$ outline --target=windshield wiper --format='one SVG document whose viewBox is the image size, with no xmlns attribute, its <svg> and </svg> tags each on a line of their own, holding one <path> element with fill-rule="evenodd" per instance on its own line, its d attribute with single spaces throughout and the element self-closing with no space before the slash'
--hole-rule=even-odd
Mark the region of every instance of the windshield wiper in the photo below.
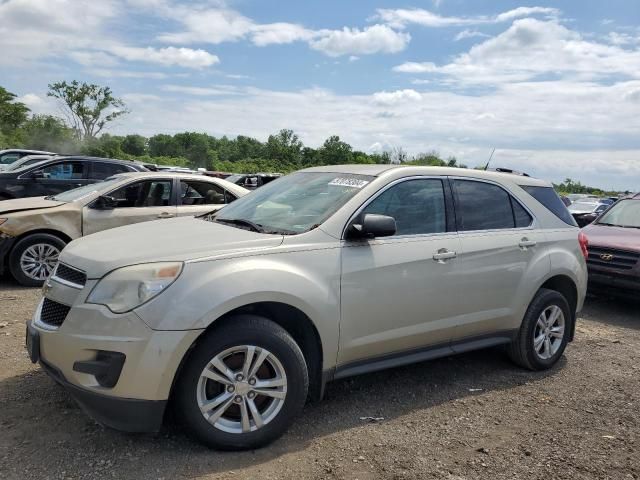
<svg viewBox="0 0 640 480">
<path fill-rule="evenodd" d="M 264 233 L 264 230 L 262 226 L 253 222 L 249 220 L 243 219 L 235 219 L 215 218 L 214 221 L 221 223 L 229 223 L 227 224 L 242 226 L 242 225 L 247 226 L 254 231 L 260 233 Z"/>
</svg>

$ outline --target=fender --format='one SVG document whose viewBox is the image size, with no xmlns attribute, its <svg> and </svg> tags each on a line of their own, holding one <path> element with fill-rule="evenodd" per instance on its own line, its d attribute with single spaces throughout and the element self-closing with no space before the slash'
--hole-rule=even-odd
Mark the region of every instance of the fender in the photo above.
<svg viewBox="0 0 640 480">
<path fill-rule="evenodd" d="M 279 302 L 295 307 L 307 315 L 317 330 L 324 348 L 323 369 L 335 366 L 339 341 L 339 323 L 340 319 L 339 294 L 340 250 L 334 248 L 260 255 L 224 260 L 214 260 L 187 262 L 180 278 L 155 300 L 135 310 L 149 327 L 156 330 L 184 330 L 205 329 L 227 313 L 239 307 L 258 302 Z"/>
</svg>

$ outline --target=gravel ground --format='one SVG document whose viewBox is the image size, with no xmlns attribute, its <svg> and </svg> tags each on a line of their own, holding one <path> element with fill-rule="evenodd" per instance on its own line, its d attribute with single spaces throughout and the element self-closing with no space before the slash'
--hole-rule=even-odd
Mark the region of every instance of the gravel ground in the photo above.
<svg viewBox="0 0 640 480">
<path fill-rule="evenodd" d="M 636 479 L 640 476 L 640 305 L 590 297 L 578 323 L 576 339 L 555 369 L 541 373 L 526 372 L 512 365 L 497 348 L 330 383 L 324 402 L 307 406 L 302 417 L 282 439 L 262 450 L 239 453 L 222 453 L 206 449 L 190 439 L 176 426 L 169 426 L 157 435 L 127 435 L 103 428 L 85 416 L 68 395 L 27 359 L 23 346 L 24 322 L 30 317 L 41 292 L 37 289 L 22 289 L 7 280 L 0 280 L 0 479 L 104 479 L 254 478 L 443 479 Z M 373 423 L 360 417 L 384 417 Z"/>
</svg>

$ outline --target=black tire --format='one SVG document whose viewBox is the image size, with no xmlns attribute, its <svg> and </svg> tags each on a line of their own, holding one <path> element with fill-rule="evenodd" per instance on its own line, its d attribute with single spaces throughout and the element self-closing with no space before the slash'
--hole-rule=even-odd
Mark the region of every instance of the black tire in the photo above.
<svg viewBox="0 0 640 480">
<path fill-rule="evenodd" d="M 516 338 L 508 347 L 507 351 L 512 361 L 523 368 L 535 371 L 549 369 L 560 359 L 566 347 L 570 335 L 573 319 L 568 302 L 564 296 L 556 291 L 542 288 L 538 291 L 528 308 Z M 548 358 L 543 358 L 536 351 L 534 347 L 534 336 L 538 319 L 545 310 L 555 305 L 560 308 L 564 317 L 564 334 L 556 352 Z"/>
<path fill-rule="evenodd" d="M 302 351 L 287 331 L 275 323 L 263 317 L 252 315 L 238 315 L 227 319 L 223 325 L 215 328 L 201 339 L 189 356 L 175 386 L 174 395 L 176 412 L 176 418 L 187 426 L 190 433 L 203 443 L 212 448 L 223 450 L 235 450 L 254 449 L 267 445 L 282 435 L 302 410 L 306 400 L 309 382 L 307 366 Z M 257 430 L 244 433 L 231 433 L 223 431 L 214 426 L 205 418 L 198 405 L 197 392 L 200 375 L 211 359 L 227 349 L 244 345 L 252 345 L 269 351 L 276 357 L 284 369 L 287 378 L 286 395 L 282 407 L 274 418 Z"/>
<path fill-rule="evenodd" d="M 45 244 L 54 247 L 60 251 L 65 247 L 66 243 L 58 237 L 50 234 L 39 233 L 26 236 L 16 243 L 9 255 L 9 271 L 17 282 L 24 286 L 33 287 L 43 286 L 44 280 L 36 280 L 28 276 L 22 269 L 20 263 L 20 259 L 23 253 L 30 247 L 37 244 Z"/>
</svg>

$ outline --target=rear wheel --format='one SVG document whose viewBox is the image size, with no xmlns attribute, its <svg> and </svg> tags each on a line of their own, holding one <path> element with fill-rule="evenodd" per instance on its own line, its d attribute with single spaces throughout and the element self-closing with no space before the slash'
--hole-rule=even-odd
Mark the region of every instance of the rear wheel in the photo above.
<svg viewBox="0 0 640 480">
<path fill-rule="evenodd" d="M 12 275 L 21 285 L 33 287 L 41 286 L 44 282 L 51 274 L 58 260 L 59 254 L 66 245 L 64 241 L 54 235 L 48 234 L 34 234 L 21 239 L 13 248 L 9 256 L 9 269 Z"/>
<path fill-rule="evenodd" d="M 527 310 L 517 337 L 508 348 L 509 355 L 514 362 L 523 367 L 532 370 L 543 370 L 552 367 L 562 355 L 566 347 L 570 333 L 571 327 L 570 323 L 572 318 L 568 302 L 563 295 L 553 290 L 541 289 L 536 295 Z"/>
<path fill-rule="evenodd" d="M 268 319 L 251 315 L 240 315 L 229 319 L 226 324 L 208 333 L 198 344 L 190 356 L 176 386 L 176 397 L 177 414 L 199 440 L 213 448 L 231 450 L 255 448 L 265 445 L 282 435 L 303 408 L 308 388 L 308 371 L 302 352 L 290 335 L 281 327 Z"/>
</svg>

